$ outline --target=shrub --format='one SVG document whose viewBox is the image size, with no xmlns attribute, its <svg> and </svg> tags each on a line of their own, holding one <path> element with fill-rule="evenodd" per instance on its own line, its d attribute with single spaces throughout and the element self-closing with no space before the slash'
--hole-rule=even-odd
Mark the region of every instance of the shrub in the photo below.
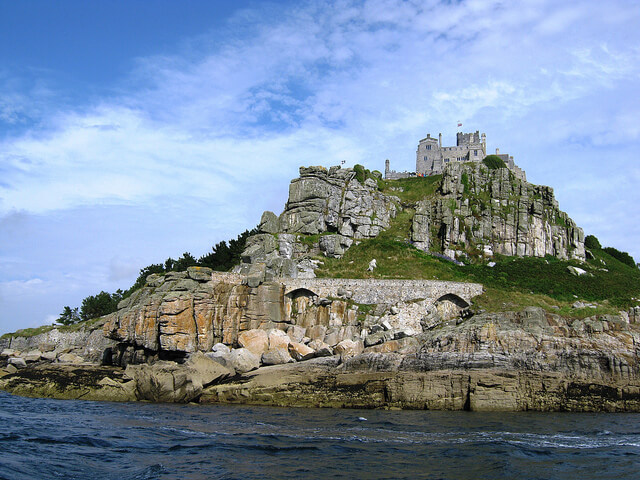
<svg viewBox="0 0 640 480">
<path fill-rule="evenodd" d="M 499 156 L 495 155 L 489 155 L 483 159 L 483 162 L 488 168 L 492 170 L 502 168 L 506 168 L 506 164 L 505 163 Z"/>
<path fill-rule="evenodd" d="M 636 264 L 632 256 L 626 252 L 622 252 L 612 247 L 606 247 L 602 250 L 604 251 L 621 262 L 632 267 L 632 268 L 636 268 Z"/>
<path fill-rule="evenodd" d="M 355 164 L 353 168 L 356 174 L 356 179 L 363 185 L 366 179 L 366 174 L 365 169 L 362 165 L 358 164 Z"/>
<path fill-rule="evenodd" d="M 595 236 L 591 235 L 586 235 L 584 243 L 585 247 L 586 247 L 590 249 L 600 250 L 603 248 L 602 247 L 599 241 Z"/>
</svg>

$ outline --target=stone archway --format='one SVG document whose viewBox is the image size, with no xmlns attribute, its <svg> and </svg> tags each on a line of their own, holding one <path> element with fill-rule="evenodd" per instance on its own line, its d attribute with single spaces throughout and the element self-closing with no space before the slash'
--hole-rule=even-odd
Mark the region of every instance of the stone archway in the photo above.
<svg viewBox="0 0 640 480">
<path fill-rule="evenodd" d="M 470 306 L 468 302 L 458 295 L 452 293 L 448 293 L 437 299 L 434 303 L 440 316 L 443 321 L 458 317 L 463 309 L 467 308 Z"/>
<path fill-rule="evenodd" d="M 303 321 L 307 316 L 311 315 L 311 311 L 314 306 L 314 300 L 317 296 L 317 294 L 311 290 L 306 288 L 296 288 L 285 294 L 284 301 L 286 320 L 295 324 L 307 323 Z"/>
</svg>

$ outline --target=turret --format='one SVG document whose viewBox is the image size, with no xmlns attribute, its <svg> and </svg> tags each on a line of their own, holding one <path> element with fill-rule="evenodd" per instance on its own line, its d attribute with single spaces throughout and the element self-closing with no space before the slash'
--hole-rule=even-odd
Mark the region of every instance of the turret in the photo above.
<svg viewBox="0 0 640 480">
<path fill-rule="evenodd" d="M 439 133 L 439 139 L 438 144 L 439 148 L 442 148 L 442 135 L 443 134 Z"/>
</svg>

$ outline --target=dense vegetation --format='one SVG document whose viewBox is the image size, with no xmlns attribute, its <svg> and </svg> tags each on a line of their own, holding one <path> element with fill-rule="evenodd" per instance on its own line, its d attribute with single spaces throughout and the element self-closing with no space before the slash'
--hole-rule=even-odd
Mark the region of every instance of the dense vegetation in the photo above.
<svg viewBox="0 0 640 480">
<path fill-rule="evenodd" d="M 147 276 L 154 273 L 161 274 L 173 271 L 183 271 L 192 266 L 199 266 L 208 267 L 218 271 L 227 271 L 240 262 L 240 256 L 245 247 L 247 238 L 258 232 L 255 230 L 247 230 L 234 239 L 217 243 L 210 252 L 197 259 L 187 251 L 176 260 L 170 257 L 161 264 L 153 264 L 142 268 L 134 284 L 126 291 L 118 290 L 112 294 L 102 291 L 96 295 L 86 297 L 82 302 L 80 309 L 65 306 L 57 321 L 62 325 L 69 325 L 106 315 L 115 311 L 119 302 L 130 295 L 136 290 L 144 286 Z"/>
<path fill-rule="evenodd" d="M 506 168 L 506 164 L 505 163 L 499 156 L 495 155 L 487 155 L 483 160 L 483 162 L 489 169 L 494 170 L 492 169 Z"/>
</svg>

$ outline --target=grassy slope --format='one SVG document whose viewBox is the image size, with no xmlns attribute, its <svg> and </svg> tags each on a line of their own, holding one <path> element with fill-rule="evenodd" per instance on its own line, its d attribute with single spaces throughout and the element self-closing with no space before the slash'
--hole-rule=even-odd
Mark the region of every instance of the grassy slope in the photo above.
<svg viewBox="0 0 640 480">
<path fill-rule="evenodd" d="M 434 194 L 440 180 L 439 176 L 425 178 L 414 178 L 386 182 L 385 192 L 400 197 L 404 208 L 393 221 L 391 227 L 374 239 L 363 240 L 353 245 L 341 259 L 322 258 L 324 263 L 316 273 L 321 277 L 360 278 L 438 279 L 484 283 L 487 292 L 475 301 L 476 306 L 493 311 L 510 310 L 532 305 L 573 317 L 583 317 L 599 313 L 612 313 L 638 303 L 632 298 L 640 298 L 640 270 L 625 265 L 603 251 L 594 251 L 595 259 L 583 263 L 576 261 L 562 261 L 552 257 L 541 258 L 495 257 L 496 265 L 492 268 L 485 263 L 459 266 L 416 249 L 409 242 L 411 220 L 414 213 L 413 206 L 417 200 Z M 572 309 L 571 305 L 577 299 L 599 304 L 598 308 Z M 566 269 L 570 264 L 588 270 L 591 275 L 576 277 Z M 373 272 L 367 272 L 368 264 L 374 257 L 377 261 L 378 268 Z M 395 191 L 393 187 L 403 187 L 403 192 Z"/>
<path fill-rule="evenodd" d="M 3 334 L 0 338 L 4 339 L 12 337 L 30 337 L 45 333 L 51 330 L 56 329 L 62 332 L 71 332 L 78 331 L 84 328 L 91 330 L 98 328 L 102 325 L 101 320 L 105 317 L 99 317 L 97 318 L 88 320 L 74 324 L 65 326 L 61 325 L 44 325 L 39 327 L 22 329 L 15 331 L 15 332 Z"/>
</svg>

